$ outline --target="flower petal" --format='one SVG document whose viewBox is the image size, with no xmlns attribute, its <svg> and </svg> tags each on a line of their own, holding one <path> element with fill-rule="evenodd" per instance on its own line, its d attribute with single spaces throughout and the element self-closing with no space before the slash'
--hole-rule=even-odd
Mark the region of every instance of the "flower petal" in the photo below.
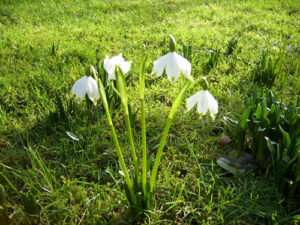
<svg viewBox="0 0 300 225">
<path fill-rule="evenodd" d="M 191 96 L 187 99 L 186 104 L 187 111 L 189 111 L 198 103 L 199 93 L 198 91 L 197 93 Z"/>
<path fill-rule="evenodd" d="M 96 102 L 100 97 L 98 89 L 98 85 L 95 79 L 91 77 L 87 77 L 85 76 L 80 79 L 76 81 L 71 90 L 71 91 L 75 96 L 81 100 L 83 100 L 84 99 L 86 94 L 87 94 L 90 100 L 96 104 Z"/>
<path fill-rule="evenodd" d="M 207 113 L 208 109 L 208 102 L 207 100 L 205 90 L 204 92 L 203 90 L 198 92 L 199 94 L 198 101 L 197 110 L 200 115 L 201 116 L 205 115 Z"/>
<path fill-rule="evenodd" d="M 214 119 L 216 114 L 218 113 L 218 103 L 214 97 L 213 97 L 209 91 L 206 91 L 206 95 L 208 103 L 208 107 L 210 112 L 211 117 Z"/>
<path fill-rule="evenodd" d="M 173 53 L 175 52 L 171 53 L 170 54 L 166 67 L 166 73 L 168 77 L 168 78 L 172 84 L 177 80 L 180 74 L 179 62 L 177 61 L 176 54 L 178 53 Z"/>
<path fill-rule="evenodd" d="M 91 77 L 86 78 L 88 79 L 87 88 L 87 93 L 89 97 L 92 102 L 96 103 L 96 102 L 100 97 L 98 89 L 98 85 L 95 79 Z"/>
<path fill-rule="evenodd" d="M 108 81 L 111 80 L 115 80 L 116 78 L 114 72 L 110 73 L 108 73 Z"/>
<path fill-rule="evenodd" d="M 108 80 L 116 79 L 115 78 L 115 72 L 116 66 L 119 66 L 122 71 L 124 74 L 128 72 L 130 69 L 131 61 L 125 61 L 122 55 L 123 54 L 121 54 L 117 56 L 113 56 L 113 57 L 109 59 L 108 55 L 104 60 L 103 65 L 104 68 L 108 74 Z"/>
<path fill-rule="evenodd" d="M 87 81 L 87 77 L 85 76 L 76 81 L 72 87 L 71 91 L 75 96 L 81 100 L 84 99 L 84 98 L 86 94 L 86 90 L 87 86 L 86 87 Z"/>
<path fill-rule="evenodd" d="M 123 61 L 123 62 L 119 64 L 120 69 L 121 69 L 123 74 L 126 74 L 130 69 L 132 61 Z"/>
<path fill-rule="evenodd" d="M 181 72 L 189 79 L 192 79 L 191 74 L 191 64 L 187 59 L 176 53 L 174 53 L 174 54 L 176 58 L 176 60 Z"/>
<path fill-rule="evenodd" d="M 106 56 L 106 57 L 103 62 L 103 66 L 104 68 L 108 74 L 114 73 L 114 66 L 111 62 L 111 61 L 107 55 Z"/>
<path fill-rule="evenodd" d="M 169 53 L 161 57 L 153 62 L 153 70 L 157 77 L 161 76 L 162 75 L 165 68 L 168 62 L 169 58 L 169 57 L 171 53 Z"/>
</svg>

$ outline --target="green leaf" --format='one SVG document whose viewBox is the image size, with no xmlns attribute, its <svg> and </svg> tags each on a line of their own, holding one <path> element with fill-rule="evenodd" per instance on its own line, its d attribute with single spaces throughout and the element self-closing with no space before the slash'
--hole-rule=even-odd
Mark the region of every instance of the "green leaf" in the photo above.
<svg viewBox="0 0 300 225">
<path fill-rule="evenodd" d="M 267 109 L 267 105 L 265 100 L 264 99 L 261 103 L 261 110 L 262 116 L 261 114 L 262 118 L 267 118 L 268 113 Z"/>
<path fill-rule="evenodd" d="M 117 67 L 115 71 L 116 76 L 116 80 L 117 88 L 119 92 L 121 100 L 121 101 L 124 107 L 124 109 L 126 109 L 128 104 L 128 100 L 126 88 L 125 78 L 121 70 Z M 125 114 L 128 113 L 128 109 L 126 113 L 125 111 Z"/>
<path fill-rule="evenodd" d="M 139 77 L 140 83 L 139 82 L 140 87 L 139 92 L 139 96 L 142 100 L 144 98 L 145 84 L 145 74 L 144 69 L 145 71 L 145 65 L 147 60 L 147 56 L 145 55 L 142 60 L 140 67 L 140 75 Z"/>
<path fill-rule="evenodd" d="M 39 205 L 38 206 L 36 199 L 35 201 L 35 197 L 30 191 L 26 193 L 21 192 L 21 200 L 24 207 L 25 212 L 29 213 L 30 214 L 38 214 L 40 210 Z"/>
<path fill-rule="evenodd" d="M 243 131 L 246 129 L 246 125 L 248 121 L 249 116 L 251 109 L 249 106 L 243 113 L 242 116 L 241 120 L 240 127 Z"/>
<path fill-rule="evenodd" d="M 257 119 L 261 119 L 262 115 L 262 109 L 260 103 L 259 103 L 256 110 L 256 117 Z"/>
<path fill-rule="evenodd" d="M 239 125 L 238 124 L 238 122 L 231 119 L 225 116 L 223 116 L 223 117 L 225 121 L 226 122 L 235 126 Z"/>
<path fill-rule="evenodd" d="M 174 101 L 168 117 L 171 119 L 173 119 L 173 117 L 177 109 L 181 103 L 185 93 L 189 88 L 193 86 L 195 82 L 188 81 L 183 88 L 182 88 L 177 96 Z"/>
<path fill-rule="evenodd" d="M 285 149 L 289 150 L 289 149 L 291 145 L 291 139 L 288 133 L 283 130 L 281 126 L 279 126 L 280 129 L 282 133 L 283 137 L 283 143 L 282 143 Z"/>
</svg>

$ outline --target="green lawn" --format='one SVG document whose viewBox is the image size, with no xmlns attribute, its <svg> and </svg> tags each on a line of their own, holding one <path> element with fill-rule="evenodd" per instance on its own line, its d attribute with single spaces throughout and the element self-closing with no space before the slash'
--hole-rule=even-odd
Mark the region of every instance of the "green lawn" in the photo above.
<svg viewBox="0 0 300 225">
<path fill-rule="evenodd" d="M 221 135 L 234 135 L 234 129 L 224 122 L 223 115 L 238 120 L 243 109 L 244 98 L 252 88 L 251 74 L 264 49 L 276 54 L 280 47 L 292 46 L 292 50 L 287 53 L 287 64 L 294 72 L 290 73 L 284 87 L 278 81 L 272 89 L 287 104 L 297 104 L 297 97 L 300 93 L 300 78 L 299 73 L 300 55 L 300 2 L 293 0 L 281 1 L 243 0 L 151 0 L 138 1 L 130 0 L 1 0 L 0 5 L 0 182 L 0 224 L 131 224 L 126 197 L 122 184 L 117 156 L 104 112 L 87 107 L 85 103 L 71 105 L 71 88 L 75 81 L 84 75 L 87 66 L 96 64 L 97 50 L 101 60 L 107 55 L 112 56 L 122 53 L 125 58 L 133 62 L 128 81 L 130 105 L 134 111 L 139 110 L 138 81 L 139 64 L 144 54 L 148 54 L 146 101 L 147 140 L 149 155 L 155 155 L 173 98 L 187 80 L 182 76 L 172 87 L 165 75 L 157 79 L 151 75 L 152 62 L 168 51 L 166 35 L 173 34 L 178 43 L 180 55 L 184 45 L 192 47 L 192 74 L 194 78 L 208 77 L 211 92 L 219 102 L 219 113 L 214 121 L 205 118 L 201 120 L 195 112 L 187 113 L 183 103 L 175 115 L 160 167 L 156 189 L 156 208 L 150 215 L 150 224 L 297 224 L 300 220 L 300 202 L 289 205 L 282 195 L 278 194 L 268 171 L 260 171 L 239 176 L 233 176 L 217 166 L 216 161 L 226 150 L 218 145 Z M 127 163 L 130 159 L 130 150 L 122 110 L 115 110 L 113 116 L 119 138 Z M 220 50 L 220 57 L 216 67 L 207 70 L 209 50 Z M 227 45 L 232 38 L 238 38 L 237 50 L 230 57 L 226 57 Z M 57 112 L 58 104 L 56 96 L 60 96 L 64 109 L 70 108 L 64 121 Z M 140 116 L 138 111 L 134 128 L 135 141 L 140 141 Z M 67 134 L 68 130 L 79 137 L 79 141 L 74 141 Z M 188 95 L 200 90 L 200 85 L 196 85 Z M 279 40 L 278 47 L 272 44 Z"/>
</svg>

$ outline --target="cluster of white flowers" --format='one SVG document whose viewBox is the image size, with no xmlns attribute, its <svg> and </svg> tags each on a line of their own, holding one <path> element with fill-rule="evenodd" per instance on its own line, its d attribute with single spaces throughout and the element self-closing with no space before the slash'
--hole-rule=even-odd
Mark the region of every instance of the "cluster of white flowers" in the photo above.
<svg viewBox="0 0 300 225">
<path fill-rule="evenodd" d="M 182 72 L 190 81 L 194 81 L 191 75 L 191 63 L 185 58 L 175 52 L 170 52 L 158 59 L 153 62 L 153 73 L 158 77 L 162 75 L 164 71 L 172 85 L 176 81 Z M 218 103 L 208 90 L 202 90 L 187 99 L 186 106 L 189 112 L 197 103 L 197 110 L 201 117 L 202 116 L 209 112 L 211 117 L 214 119 L 216 114 L 218 113 Z M 72 93 L 80 100 L 84 99 L 87 94 L 89 98 L 95 105 L 97 101 L 100 98 L 99 93 L 97 82 L 95 79 L 90 76 L 88 77 L 85 76 L 80 79 L 76 81 L 71 90 Z M 103 66 L 108 75 L 108 80 L 115 80 L 115 71 L 116 67 L 119 67 L 123 74 L 127 74 L 130 69 L 132 61 L 125 61 L 121 53 L 120 55 L 109 58 L 108 56 L 104 59 Z"/>
</svg>

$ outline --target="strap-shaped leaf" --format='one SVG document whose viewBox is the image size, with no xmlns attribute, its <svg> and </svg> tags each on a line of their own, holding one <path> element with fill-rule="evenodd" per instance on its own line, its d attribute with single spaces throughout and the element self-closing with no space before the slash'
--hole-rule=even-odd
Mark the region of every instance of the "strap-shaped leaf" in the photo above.
<svg viewBox="0 0 300 225">
<path fill-rule="evenodd" d="M 246 124 L 247 124 L 251 109 L 249 106 L 243 113 L 242 116 L 241 120 L 240 127 L 243 131 L 246 129 Z"/>
<path fill-rule="evenodd" d="M 238 124 L 238 122 L 231 119 L 229 117 L 223 116 L 223 118 L 225 121 L 226 122 L 235 126 L 239 125 Z"/>
</svg>

